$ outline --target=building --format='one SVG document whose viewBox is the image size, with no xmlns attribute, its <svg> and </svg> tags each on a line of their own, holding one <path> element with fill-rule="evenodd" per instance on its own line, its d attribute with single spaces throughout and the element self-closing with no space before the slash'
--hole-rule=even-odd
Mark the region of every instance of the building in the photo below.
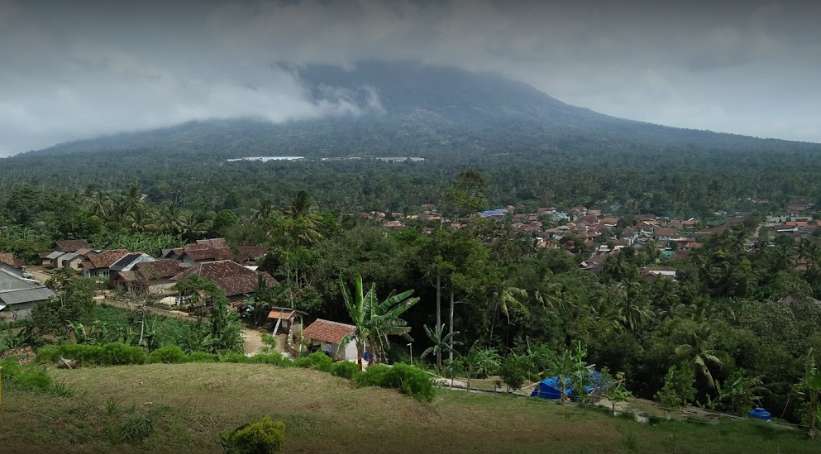
<svg viewBox="0 0 821 454">
<path fill-rule="evenodd" d="M 6 267 L 10 269 L 22 270 L 24 267 L 24 262 L 16 258 L 14 254 L 5 252 L 0 252 L 0 267 Z"/>
<path fill-rule="evenodd" d="M 274 286 L 276 282 L 273 277 L 266 273 L 257 272 L 249 269 L 231 260 L 223 260 L 214 262 L 198 263 L 185 269 L 172 278 L 175 283 L 188 277 L 195 275 L 209 279 L 222 289 L 228 298 L 234 300 L 239 300 L 246 296 L 254 293 L 262 280 L 267 286 Z"/>
<path fill-rule="evenodd" d="M 356 327 L 352 325 L 321 319 L 317 319 L 303 330 L 303 338 L 309 342 L 312 347 L 317 348 L 337 360 L 357 361 L 358 356 L 355 342 L 350 338 L 356 333 Z"/>
<path fill-rule="evenodd" d="M 132 253 L 128 253 L 124 255 L 119 259 L 110 265 L 110 276 L 112 277 L 118 273 L 131 271 L 137 264 L 145 262 L 154 262 L 156 259 L 147 254 L 139 252 L 134 252 Z"/>
<path fill-rule="evenodd" d="M 144 261 L 136 264 L 131 271 L 125 271 L 117 273 L 112 279 L 112 283 L 117 287 L 124 288 L 130 292 L 138 294 L 159 295 L 165 295 L 172 294 L 176 283 L 172 278 L 185 269 L 179 261 L 171 259 L 163 259 L 152 261 Z"/>
<path fill-rule="evenodd" d="M 82 262 L 80 266 L 84 277 L 103 279 L 109 279 L 110 267 L 124 256 L 128 254 L 128 251 L 124 249 L 116 249 L 114 250 L 104 250 L 87 256 L 86 260 Z"/>
<path fill-rule="evenodd" d="M 24 277 L 22 272 L 0 267 L 0 320 L 16 320 L 29 318 L 32 310 L 37 304 L 47 301 L 54 296 L 53 291 L 47 288 L 38 282 Z"/>
</svg>

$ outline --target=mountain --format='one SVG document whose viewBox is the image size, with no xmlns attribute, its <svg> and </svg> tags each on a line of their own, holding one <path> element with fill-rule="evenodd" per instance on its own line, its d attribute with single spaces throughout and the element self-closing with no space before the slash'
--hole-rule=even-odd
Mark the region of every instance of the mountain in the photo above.
<svg viewBox="0 0 821 454">
<path fill-rule="evenodd" d="M 205 153 L 218 157 L 269 155 L 335 156 L 348 155 L 436 156 L 442 153 L 537 153 L 571 149 L 613 151 L 637 149 L 670 150 L 744 151 L 749 150 L 781 151 L 821 149 L 821 145 L 668 127 L 613 117 L 564 103 L 530 86 L 495 75 L 407 62 L 365 61 L 350 69 L 320 65 L 295 68 L 313 103 L 344 102 L 356 106 L 359 112 L 275 124 L 253 119 L 237 119 L 198 121 L 162 129 L 114 135 L 62 144 L 28 154 L 40 156 L 95 151 L 141 150 Z"/>
</svg>

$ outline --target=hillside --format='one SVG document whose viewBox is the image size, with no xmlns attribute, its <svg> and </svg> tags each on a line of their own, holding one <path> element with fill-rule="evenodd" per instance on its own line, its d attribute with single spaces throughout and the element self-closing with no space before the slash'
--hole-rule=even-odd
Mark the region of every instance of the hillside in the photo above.
<svg viewBox="0 0 821 454">
<path fill-rule="evenodd" d="M 237 426 L 256 416 L 271 415 L 287 423 L 286 452 L 582 452 L 611 453 L 626 452 L 729 453 L 768 452 L 818 452 L 818 444 L 807 442 L 802 435 L 747 421 L 725 422 L 716 427 L 674 421 L 644 426 L 624 418 L 613 418 L 599 411 L 562 407 L 550 402 L 503 396 L 478 395 L 455 391 L 441 391 L 431 404 L 424 404 L 390 390 L 352 387 L 347 381 L 307 369 L 280 369 L 265 365 L 221 364 L 152 365 L 56 370 L 52 373 L 73 391 L 73 397 L 61 397 L 10 390 L 6 392 L 0 412 L 0 437 L 0 451 L 5 453 L 30 452 L 220 452 L 217 433 Z M 147 419 L 154 432 L 140 444 L 110 444 L 110 433 L 124 420 L 141 422 Z"/>
<path fill-rule="evenodd" d="M 821 145 L 762 139 L 703 131 L 673 128 L 616 118 L 566 104 L 530 86 L 490 74 L 474 73 L 452 68 L 432 67 L 406 62 L 366 61 L 349 70 L 331 66 L 308 66 L 295 69 L 311 101 L 317 104 L 342 100 L 359 108 L 360 114 L 343 114 L 314 119 L 274 124 L 252 119 L 232 119 L 197 121 L 162 129 L 115 135 L 63 144 L 29 154 L 40 156 L 92 151 L 149 150 L 185 151 L 218 156 L 250 156 L 262 154 L 320 156 L 355 155 L 407 155 L 434 156 L 444 153 L 546 152 L 579 149 L 614 151 L 639 149 L 773 151 L 821 150 Z"/>
</svg>

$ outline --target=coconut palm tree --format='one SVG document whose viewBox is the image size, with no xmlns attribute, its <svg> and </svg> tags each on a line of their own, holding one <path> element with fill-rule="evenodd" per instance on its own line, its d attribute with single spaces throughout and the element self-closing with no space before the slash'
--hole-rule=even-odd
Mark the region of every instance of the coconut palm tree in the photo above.
<svg viewBox="0 0 821 454">
<path fill-rule="evenodd" d="M 356 329 L 354 334 L 343 339 L 342 346 L 351 340 L 355 341 L 357 352 L 357 362 L 362 368 L 362 358 L 366 345 L 376 360 L 383 358 L 388 345 L 388 336 L 399 335 L 409 337 L 410 328 L 404 320 L 399 317 L 418 302 L 419 298 L 411 296 L 413 291 L 409 290 L 391 296 L 380 302 L 377 297 L 373 284 L 365 294 L 361 275 L 356 275 L 353 295 L 344 283 L 340 283 L 346 309 Z"/>
<path fill-rule="evenodd" d="M 696 371 L 703 379 L 710 391 L 717 391 L 717 386 L 712 371 L 723 368 L 723 362 L 715 354 L 716 352 L 708 347 L 708 343 L 712 335 L 712 331 L 708 325 L 701 325 L 692 332 L 688 343 L 680 345 L 674 349 L 676 356 L 683 360 L 690 361 L 694 367 Z"/>
</svg>

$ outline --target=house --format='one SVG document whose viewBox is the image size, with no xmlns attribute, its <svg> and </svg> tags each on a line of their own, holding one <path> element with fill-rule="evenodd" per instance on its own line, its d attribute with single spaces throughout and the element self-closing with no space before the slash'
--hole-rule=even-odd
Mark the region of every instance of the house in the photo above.
<svg viewBox="0 0 821 454">
<path fill-rule="evenodd" d="M 24 266 L 24 262 L 16 258 L 14 254 L 6 252 L 0 252 L 0 267 L 5 267 L 11 269 L 22 270 Z"/>
<path fill-rule="evenodd" d="M 56 240 L 56 246 L 55 250 L 64 253 L 75 252 L 79 250 L 84 249 L 90 250 L 91 247 L 86 240 Z"/>
<path fill-rule="evenodd" d="M 177 282 L 193 275 L 201 276 L 212 281 L 223 290 L 226 296 L 231 299 L 240 299 L 245 296 L 254 293 L 258 287 L 261 279 L 267 286 L 272 286 L 277 283 L 269 274 L 253 271 L 231 260 L 223 260 L 214 262 L 198 263 L 185 269 L 173 277 L 172 281 Z"/>
<path fill-rule="evenodd" d="M 49 268 L 57 268 L 57 259 L 66 253 L 59 251 L 53 251 L 49 253 L 45 253 L 42 257 L 42 266 Z"/>
<path fill-rule="evenodd" d="M 675 269 L 667 267 L 655 266 L 649 266 L 641 269 L 641 275 L 648 277 L 652 277 L 665 278 L 675 280 L 677 276 L 677 273 Z"/>
<path fill-rule="evenodd" d="M 212 248 L 207 248 L 186 250 L 179 256 L 179 260 L 187 266 L 191 266 L 197 263 L 212 262 L 214 261 L 229 260 L 233 258 L 233 254 L 229 248 Z"/>
<path fill-rule="evenodd" d="M 677 230 L 673 228 L 661 227 L 656 227 L 654 231 L 654 236 L 655 240 L 661 242 L 665 242 L 670 241 L 676 238 L 678 234 Z"/>
<path fill-rule="evenodd" d="M 236 247 L 233 256 L 234 261 L 243 265 L 256 265 L 258 261 L 266 255 L 267 250 L 264 246 L 254 245 L 242 245 Z"/>
<path fill-rule="evenodd" d="M 267 321 L 274 324 L 272 332 L 272 336 L 277 339 L 277 345 L 283 347 L 282 351 L 297 351 L 301 349 L 301 345 L 299 342 L 299 335 L 303 330 L 303 317 L 308 314 L 291 308 L 276 307 L 272 307 L 267 317 Z M 276 338 L 281 335 L 283 339 Z"/>
<path fill-rule="evenodd" d="M 181 262 L 171 259 L 162 259 L 153 261 L 145 261 L 136 264 L 131 271 L 125 271 L 117 273 L 112 279 L 113 285 L 124 288 L 133 293 L 155 295 L 165 295 L 173 293 L 173 289 L 176 283 L 172 278 L 184 270 Z"/>
<path fill-rule="evenodd" d="M 139 263 L 156 261 L 156 259 L 147 254 L 139 252 L 135 252 L 133 253 L 128 253 L 124 255 L 119 259 L 110 265 L 110 276 L 114 275 L 117 273 L 127 272 L 132 270 Z"/>
<path fill-rule="evenodd" d="M 358 356 L 355 342 L 349 338 L 354 335 L 356 331 L 356 327 L 352 325 L 321 319 L 317 319 L 303 330 L 303 338 L 310 343 L 310 345 L 321 350 L 336 360 L 357 361 Z"/>
<path fill-rule="evenodd" d="M 0 320 L 13 320 L 26 319 L 30 317 L 31 311 L 36 305 L 46 301 L 54 296 L 54 292 L 38 282 L 24 277 L 23 272 L 0 267 Z"/>
<path fill-rule="evenodd" d="M 241 246 L 237 248 L 237 255 L 233 253 L 227 242 L 224 238 L 214 238 L 208 239 L 198 240 L 194 243 L 187 244 L 181 248 L 177 248 L 164 250 L 161 258 L 166 259 L 173 259 L 182 261 L 187 266 L 191 266 L 197 263 L 201 263 L 214 261 L 233 260 L 243 263 L 255 262 L 255 260 L 261 257 L 266 253 L 265 249 L 259 246 Z"/>
<path fill-rule="evenodd" d="M 77 251 L 64 254 L 56 259 L 56 267 L 59 269 L 71 269 L 78 272 L 82 271 L 82 262 L 86 259 L 88 255 L 94 253 L 91 249 L 81 249 Z"/>
<path fill-rule="evenodd" d="M 60 268 L 62 265 L 62 256 L 69 253 L 74 253 L 81 250 L 90 251 L 91 247 L 86 240 L 58 240 L 55 244 L 55 248 L 53 252 L 41 254 L 42 262 L 42 266 L 50 268 Z"/>
<path fill-rule="evenodd" d="M 123 249 L 117 249 L 113 250 L 106 250 L 91 254 L 80 264 L 83 276 L 87 277 L 103 279 L 108 279 L 110 272 L 110 267 L 124 256 L 128 254 L 128 251 Z"/>
</svg>

